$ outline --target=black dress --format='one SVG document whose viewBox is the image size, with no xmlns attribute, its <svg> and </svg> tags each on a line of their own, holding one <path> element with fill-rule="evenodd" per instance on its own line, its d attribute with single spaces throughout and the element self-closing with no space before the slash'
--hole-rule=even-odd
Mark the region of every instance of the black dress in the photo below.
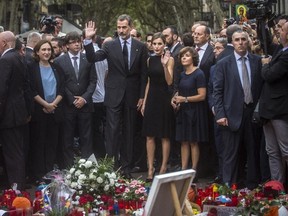
<svg viewBox="0 0 288 216">
<path fill-rule="evenodd" d="M 144 136 L 148 136 L 162 138 L 170 138 L 172 133 L 174 130 L 173 124 L 174 120 L 174 116 L 173 109 L 171 105 L 171 95 L 168 84 L 165 79 L 164 69 L 161 62 L 161 56 L 151 56 L 149 60 L 148 73 L 147 73 L 150 80 L 149 90 L 147 96 L 145 108 L 144 112 L 142 132 Z"/>
<path fill-rule="evenodd" d="M 208 125 L 207 110 L 206 105 L 204 100 L 200 102 L 195 102 L 181 103 L 180 108 L 177 114 L 176 121 L 176 141 L 202 142 L 208 141 Z M 206 87 L 206 81 L 205 76 L 202 70 L 197 69 L 192 73 L 188 75 L 184 72 L 181 73 L 179 85 L 179 96 L 183 96 L 185 97 L 197 95 L 197 89 L 199 88 Z"/>
</svg>

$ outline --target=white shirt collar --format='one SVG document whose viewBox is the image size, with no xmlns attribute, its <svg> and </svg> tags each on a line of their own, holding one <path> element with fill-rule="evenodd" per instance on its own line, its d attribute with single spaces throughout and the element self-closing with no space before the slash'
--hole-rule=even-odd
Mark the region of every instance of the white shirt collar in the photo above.
<svg viewBox="0 0 288 216">
<path fill-rule="evenodd" d="M 132 41 L 131 36 L 127 39 L 126 40 L 128 44 L 131 44 Z M 121 44 L 125 43 L 124 42 L 124 38 L 123 40 L 120 36 L 119 39 Z"/>
<path fill-rule="evenodd" d="M 236 60 L 239 60 L 242 56 L 241 57 L 238 53 L 237 54 L 235 50 L 234 53 Z M 248 58 L 248 50 L 244 56 L 244 58 L 245 56 L 247 60 Z"/>
<path fill-rule="evenodd" d="M 206 43 L 202 46 L 201 47 L 197 46 L 198 47 L 202 50 L 205 51 L 206 50 L 208 46 L 208 42 Z"/>
<path fill-rule="evenodd" d="M 71 58 L 75 56 L 79 58 L 77 59 L 80 59 L 80 53 L 79 51 L 77 55 L 75 55 L 71 54 L 68 50 L 68 54 L 70 58 L 71 59 L 73 59 Z"/>
</svg>

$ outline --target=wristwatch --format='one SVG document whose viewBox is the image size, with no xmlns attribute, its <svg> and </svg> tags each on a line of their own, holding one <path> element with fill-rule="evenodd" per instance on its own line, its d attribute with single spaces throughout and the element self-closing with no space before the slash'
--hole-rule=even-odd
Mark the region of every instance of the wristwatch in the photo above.
<svg viewBox="0 0 288 216">
<path fill-rule="evenodd" d="M 183 102 L 188 103 L 188 99 L 189 98 L 185 97 L 185 101 Z"/>
</svg>

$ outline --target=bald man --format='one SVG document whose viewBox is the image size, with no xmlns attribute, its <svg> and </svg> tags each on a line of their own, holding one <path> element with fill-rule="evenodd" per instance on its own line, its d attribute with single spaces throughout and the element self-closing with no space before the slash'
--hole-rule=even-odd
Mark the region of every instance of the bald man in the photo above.
<svg viewBox="0 0 288 216">
<path fill-rule="evenodd" d="M 0 66 L 1 70 L 0 77 L 0 137 L 2 144 L 2 148 L 8 177 L 8 181 L 11 187 L 15 182 L 17 185 L 19 190 L 23 190 L 25 185 L 25 167 L 24 144 L 24 126 L 26 125 L 28 118 L 28 112 L 26 106 L 27 104 L 25 99 L 26 97 L 25 93 L 27 92 L 28 81 L 23 58 L 15 49 L 15 37 L 13 33 L 9 31 L 0 32 Z"/>
</svg>

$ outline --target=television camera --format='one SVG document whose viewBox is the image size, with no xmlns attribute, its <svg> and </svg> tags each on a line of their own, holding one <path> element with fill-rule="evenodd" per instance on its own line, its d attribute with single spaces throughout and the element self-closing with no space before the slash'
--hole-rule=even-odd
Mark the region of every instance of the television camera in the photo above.
<svg viewBox="0 0 288 216">
<path fill-rule="evenodd" d="M 51 34 L 55 32 L 55 28 L 57 24 L 57 22 L 53 16 L 49 16 L 45 15 L 47 16 L 43 16 L 40 21 L 41 33 L 44 33 Z"/>
</svg>

